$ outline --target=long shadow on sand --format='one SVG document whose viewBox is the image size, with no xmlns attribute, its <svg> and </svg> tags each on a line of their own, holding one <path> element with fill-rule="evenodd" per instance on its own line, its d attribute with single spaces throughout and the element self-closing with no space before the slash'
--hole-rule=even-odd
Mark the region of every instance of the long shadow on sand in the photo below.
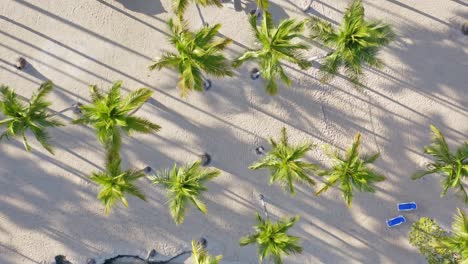
<svg viewBox="0 0 468 264">
<path fill-rule="evenodd" d="M 68 251 L 93 256 L 118 250 L 126 250 L 132 254 L 152 248 L 165 253 L 165 245 L 170 244 L 186 247 L 191 239 L 205 236 L 214 246 L 213 254 L 225 254 L 225 259 L 257 262 L 255 247 L 239 248 L 239 238 L 251 231 L 251 226 L 254 222 L 253 213 L 261 210 L 257 198 L 259 193 L 265 194 L 272 217 L 301 214 L 303 219 L 290 231 L 302 238 L 305 253 L 300 258 L 288 257 L 287 263 L 298 264 L 322 262 L 327 264 L 331 258 L 338 263 L 422 263 L 422 258 L 406 244 L 397 242 L 406 241 L 409 224 L 393 231 L 386 228 L 383 216 L 394 217 L 396 201 L 415 200 L 420 202 L 420 210 L 407 218 L 412 221 L 423 215 L 442 217 L 442 221 L 449 222 L 454 208 L 462 204 L 451 196 L 444 199 L 438 198 L 440 191 L 438 180 L 434 177 L 415 182 L 409 179 L 409 174 L 419 166 L 414 162 L 422 153 L 422 147 L 429 142 L 429 123 L 435 123 L 448 133 L 448 138 L 457 140 L 467 133 L 456 128 L 458 124 L 447 123 L 443 116 L 400 102 L 401 98 L 389 96 L 386 89 L 399 94 L 404 83 L 400 75 L 392 74 L 386 81 L 387 85 L 360 93 L 346 84 L 320 85 L 311 74 L 305 73 L 295 80 L 295 88 L 281 90 L 278 96 L 271 98 L 266 95 L 260 82 L 253 83 L 247 78 L 248 66 L 240 69 L 240 78 L 218 81 L 213 89 L 205 94 L 196 94 L 190 100 L 183 100 L 166 92 L 170 87 L 156 88 L 130 74 L 108 65 L 88 56 L 90 60 L 129 79 L 150 87 L 169 99 L 167 105 L 153 99 L 142 110 L 142 115 L 151 115 L 151 121 L 163 120 L 170 131 L 151 136 L 124 139 L 124 167 L 136 167 L 150 165 L 156 169 L 170 168 L 174 162 L 192 162 L 202 150 L 213 155 L 213 165 L 225 173 L 207 186 L 209 190 L 204 196 L 210 211 L 208 217 L 193 209 L 188 212 L 184 226 L 175 226 L 169 215 L 163 191 L 142 180 L 139 184 L 148 196 L 148 204 L 130 197 L 128 210 L 118 205 L 108 218 L 94 207 L 97 189 L 94 185 L 78 184 L 70 175 L 85 177 L 85 172 L 78 169 L 83 164 L 98 170 L 100 165 L 76 159 L 79 165 L 67 164 L 38 152 L 18 157 L 7 153 L 0 158 L 2 196 L 0 210 L 2 217 L 33 233 L 39 233 L 61 245 Z M 337 187 L 320 197 L 315 197 L 311 188 L 300 186 L 296 197 L 290 197 L 275 186 L 268 186 L 268 173 L 264 171 L 253 172 L 246 168 L 258 158 L 252 149 L 259 144 L 265 144 L 266 135 L 264 127 L 288 125 L 300 139 L 312 140 L 344 149 L 357 131 L 363 132 L 363 150 L 380 150 L 382 156 L 375 165 L 388 179 L 379 186 L 376 194 L 356 194 L 352 210 L 346 208 Z M 434 100 L 439 104 L 455 101 L 458 115 L 466 116 L 464 89 L 448 79 L 458 77 L 460 68 L 451 67 L 430 78 L 425 77 L 434 70 L 419 67 L 421 62 L 428 63 L 416 44 L 389 50 L 406 64 L 417 83 L 412 89 L 430 88 L 422 94 L 426 96 L 444 95 L 443 100 Z M 100 151 L 84 144 L 76 145 L 81 141 L 97 143 L 90 132 L 83 135 L 78 131 L 56 131 L 64 150 L 70 147 L 79 156 L 89 148 L 93 151 Z M 456 58 L 460 53 L 460 49 L 448 50 L 440 43 L 419 43 L 428 40 L 415 34 L 416 43 L 428 46 L 437 59 Z M 249 114 L 258 122 L 258 126 L 238 122 L 238 115 Z M 311 161 L 328 165 L 319 153 L 313 152 L 306 158 Z M 71 48 L 14 21 L 17 25 L 71 50 Z M 49 166 L 57 167 L 60 173 L 52 173 L 43 169 Z M 154 237 L 150 243 L 138 242 L 139 237 Z M 455 87 L 448 99 L 444 86 Z M 13 234 L 15 230 L 6 230 L 0 224 L 0 232 Z M 41 237 L 34 237 L 29 240 L 40 244 Z M 20 151 L 21 146 L 16 142 L 12 146 Z M 14 174 L 6 168 L 19 168 Z M 67 136 L 75 136 L 71 142 L 67 142 Z M 442 37 L 436 33 L 424 32 L 430 35 Z M 171 133 L 184 135 L 171 137 Z M 102 245 L 98 250 L 93 244 Z"/>
</svg>

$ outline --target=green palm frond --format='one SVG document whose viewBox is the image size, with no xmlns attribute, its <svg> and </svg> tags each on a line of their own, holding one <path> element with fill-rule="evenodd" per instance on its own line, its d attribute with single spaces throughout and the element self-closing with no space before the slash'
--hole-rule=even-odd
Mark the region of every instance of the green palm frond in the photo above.
<svg viewBox="0 0 468 264">
<path fill-rule="evenodd" d="M 350 7 L 346 11 L 344 15 L 343 22 L 340 27 L 335 29 L 330 23 L 315 17 L 310 18 L 308 23 L 311 33 L 310 37 L 333 50 L 326 58 L 320 69 L 322 74 L 321 81 L 328 82 L 336 76 L 342 67 L 346 75 L 350 81 L 357 85 L 362 85 L 363 73 L 362 66 L 366 64 L 370 66 L 379 68 L 383 66 L 382 61 L 377 57 L 379 50 L 388 45 L 396 37 L 390 26 L 378 21 L 367 21 L 364 17 L 364 8 L 361 0 L 354 0 Z"/>
<path fill-rule="evenodd" d="M 27 105 L 19 101 L 15 92 L 7 86 L 0 87 L 1 100 L 0 101 L 0 111 L 5 115 L 5 119 L 0 120 L 0 127 L 4 125 L 5 129 L 0 136 L 0 141 L 4 138 L 9 140 L 10 138 L 17 137 L 22 137 L 24 147 L 27 151 L 31 151 L 32 149 L 27 139 L 26 134 L 27 131 L 31 131 L 37 140 L 46 150 L 52 154 L 54 154 L 53 149 L 50 143 L 49 144 L 50 138 L 46 128 L 64 126 L 61 122 L 51 116 L 47 108 L 52 104 L 44 99 L 53 90 L 53 82 L 47 81 L 42 83 L 36 92 L 31 97 Z"/>
<path fill-rule="evenodd" d="M 173 0 L 172 3 L 172 8 L 174 13 L 181 17 L 184 15 L 185 11 L 187 8 L 190 2 L 190 0 Z"/>
<path fill-rule="evenodd" d="M 30 101 L 30 105 L 34 105 L 38 104 L 42 105 L 44 103 L 50 104 L 50 103 L 45 101 L 45 97 L 53 90 L 53 84 L 51 81 L 47 81 L 43 83 L 42 83 L 39 88 L 37 92 L 32 95 Z"/>
<path fill-rule="evenodd" d="M 100 92 L 97 86 L 98 85 L 90 85 L 89 89 L 90 91 L 91 98 L 93 103 L 95 103 L 104 99 L 104 95 Z"/>
<path fill-rule="evenodd" d="M 283 218 L 276 222 L 273 222 L 268 219 L 263 219 L 258 212 L 256 215 L 257 224 L 252 228 L 256 231 L 240 239 L 240 245 L 245 246 L 251 244 L 257 244 L 260 263 L 262 263 L 264 259 L 269 258 L 276 264 L 282 264 L 282 256 L 287 255 L 302 253 L 302 248 L 300 245 L 300 239 L 297 237 L 288 235 L 287 231 L 299 220 L 299 216 L 288 218 Z"/>
<path fill-rule="evenodd" d="M 130 92 L 125 99 L 123 103 L 123 111 L 132 111 L 141 107 L 144 103 L 150 99 L 153 93 L 150 89 L 146 88 L 142 88 L 135 91 Z"/>
<path fill-rule="evenodd" d="M 151 70 L 156 70 L 154 69 L 160 70 L 164 68 L 170 68 L 177 69 L 179 64 L 181 63 L 181 58 L 176 54 L 169 52 L 164 52 L 162 56 L 158 60 L 158 61 L 153 64 L 148 68 Z"/>
<path fill-rule="evenodd" d="M 220 0 L 194 0 L 196 4 L 198 4 L 202 6 L 214 5 L 218 7 L 223 7 L 223 6 Z"/>
<path fill-rule="evenodd" d="M 183 71 L 180 77 L 179 78 L 178 86 L 180 90 L 180 94 L 182 98 L 188 96 L 189 92 L 193 90 L 200 92 L 204 92 L 203 83 L 203 77 L 200 69 L 188 63 L 184 63 L 182 66 L 184 67 Z"/>
<path fill-rule="evenodd" d="M 360 156 L 359 149 L 361 141 L 361 136 L 358 132 L 351 147 L 347 149 L 346 154 L 343 158 L 339 153 L 327 150 L 327 154 L 333 161 L 333 166 L 329 169 L 325 170 L 321 170 L 318 174 L 327 178 L 325 185 L 315 194 L 319 195 L 327 190 L 332 186 L 339 184 L 345 201 L 349 208 L 351 205 L 354 194 L 354 188 L 361 192 L 376 192 L 373 186 L 373 183 L 382 181 L 386 178 L 368 167 L 368 165 L 374 162 L 378 158 L 379 154 L 375 154 L 368 156 Z"/>
<path fill-rule="evenodd" d="M 259 58 L 262 56 L 262 52 L 261 51 L 257 51 L 249 50 L 250 51 L 246 51 L 239 57 L 234 61 L 233 62 L 233 67 L 238 67 L 242 65 L 245 61 L 251 60 L 255 60 Z"/>
<path fill-rule="evenodd" d="M 154 133 L 160 130 L 160 126 L 145 119 L 133 116 L 133 115 L 146 101 L 150 99 L 152 95 L 152 91 L 146 88 L 141 88 L 131 92 L 125 98 L 121 94 L 122 81 L 116 81 L 106 93 L 102 93 L 96 85 L 90 86 L 90 91 L 92 100 L 92 104 L 81 106 L 82 116 L 72 122 L 75 124 L 90 125 L 94 128 L 99 141 L 105 146 L 108 151 L 119 151 L 122 142 L 121 135 L 122 131 L 129 135 L 134 132 L 145 133 Z"/>
<path fill-rule="evenodd" d="M 202 244 L 194 240 L 192 240 L 192 256 L 194 263 L 195 264 L 219 264 L 222 258 L 222 255 L 214 256 L 209 255 L 207 251 L 203 246 Z"/>
<path fill-rule="evenodd" d="M 233 41 L 228 38 L 216 38 L 221 26 L 220 24 L 204 27 L 194 32 L 189 30 L 186 22 L 181 19 L 177 21 L 170 19 L 168 23 L 171 32 L 170 41 L 176 49 L 178 53 L 169 52 L 165 51 L 160 59 L 150 66 L 150 70 L 166 68 L 177 70 L 179 74 L 179 78 L 178 87 L 183 98 L 190 92 L 194 90 L 201 92 L 204 90 L 203 85 L 203 74 L 216 77 L 231 76 L 233 75 L 231 68 L 223 52 L 226 47 Z"/>
<path fill-rule="evenodd" d="M 261 8 L 263 10 L 267 10 L 269 6 L 269 0 L 256 0 L 256 2 L 257 6 Z"/>
<path fill-rule="evenodd" d="M 313 148 L 312 144 L 308 143 L 293 145 L 288 144 L 286 130 L 284 127 L 281 132 L 280 143 L 270 138 L 270 142 L 272 146 L 272 150 L 267 153 L 264 157 L 250 166 L 249 169 L 255 170 L 265 168 L 269 170 L 271 174 L 270 177 L 270 184 L 277 182 L 290 192 L 293 196 L 295 193 L 294 182 L 303 182 L 311 186 L 315 185 L 315 182 L 308 174 L 318 168 L 317 165 L 299 160 L 302 158 Z"/>
<path fill-rule="evenodd" d="M 454 216 L 454 221 L 452 224 L 452 231 L 449 236 L 445 236 L 436 241 L 434 246 L 438 248 L 443 248 L 449 250 L 450 252 L 454 252 L 456 259 L 460 261 L 456 263 L 460 263 L 464 264 L 468 263 L 468 218 L 466 214 L 461 210 L 457 208 L 458 214 Z"/>
<path fill-rule="evenodd" d="M 442 192 L 441 196 L 445 196 L 450 188 L 457 189 L 461 195 L 465 203 L 468 203 L 468 194 L 463 185 L 463 179 L 468 177 L 468 142 L 464 142 L 454 153 L 452 153 L 443 135 L 435 126 L 431 125 L 431 129 L 433 134 L 432 139 L 432 143 L 424 148 L 424 152 L 434 158 L 433 162 L 429 163 L 428 169 L 424 170 L 419 170 L 412 175 L 412 179 L 418 179 L 430 174 L 437 174 L 443 176 L 444 178 L 442 182 Z"/>
<path fill-rule="evenodd" d="M 265 11 L 261 24 L 257 27 L 257 16 L 249 16 L 249 23 L 256 39 L 262 46 L 258 49 L 247 50 L 233 62 L 233 67 L 239 67 L 246 61 L 251 60 L 255 61 L 259 64 L 261 76 L 267 81 L 266 90 L 270 95 L 276 94 L 278 90 L 277 79 L 282 80 L 287 86 L 291 86 L 291 81 L 283 69 L 282 62 L 290 62 L 297 65 L 302 69 L 306 69 L 312 65 L 304 57 L 301 51 L 308 50 L 308 45 L 294 41 L 302 36 L 305 26 L 304 22 L 298 22 L 293 19 L 284 20 L 276 27 L 275 27 L 271 14 Z"/>
<path fill-rule="evenodd" d="M 201 168 L 200 162 L 196 162 L 190 165 L 180 167 L 175 164 L 171 171 L 168 170 L 149 177 L 154 184 L 158 184 L 165 188 L 167 192 L 170 213 L 176 223 L 179 224 L 183 223 L 185 214 L 190 202 L 200 211 L 206 214 L 207 210 L 206 206 L 199 198 L 203 192 L 207 190 L 207 189 L 204 185 L 207 181 L 219 176 L 220 172 L 218 170 L 206 169 Z"/>
<path fill-rule="evenodd" d="M 105 206 L 104 211 L 107 215 L 119 199 L 124 206 L 128 207 L 128 202 L 126 198 L 126 194 L 132 195 L 146 201 L 145 195 L 142 192 L 134 183 L 134 182 L 145 175 L 142 171 L 132 170 L 121 171 L 121 159 L 118 153 L 109 152 L 107 155 L 106 167 L 106 171 L 93 173 L 89 179 L 99 185 L 100 189 L 99 193 L 97 197 L 102 203 Z"/>
<path fill-rule="evenodd" d="M 223 6 L 220 0 L 172 0 L 172 5 L 173 11 L 177 16 L 182 17 L 191 1 L 193 3 L 204 7 L 207 6 L 213 6 L 221 7 Z"/>
<path fill-rule="evenodd" d="M 53 150 L 51 144 L 49 143 L 50 137 L 47 131 L 42 127 L 31 126 L 30 128 L 37 141 L 45 148 L 48 152 L 53 153 Z"/>
</svg>

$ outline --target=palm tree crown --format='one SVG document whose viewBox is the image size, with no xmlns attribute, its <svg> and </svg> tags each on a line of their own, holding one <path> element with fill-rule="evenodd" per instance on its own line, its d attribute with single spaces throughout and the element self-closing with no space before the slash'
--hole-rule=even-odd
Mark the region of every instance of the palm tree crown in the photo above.
<svg viewBox="0 0 468 264">
<path fill-rule="evenodd" d="M 468 195 L 463 185 L 462 179 L 468 177 L 468 143 L 464 142 L 456 151 L 455 153 L 451 153 L 450 149 L 443 135 L 435 126 L 431 125 L 431 129 L 433 133 L 432 144 L 424 148 L 425 153 L 434 157 L 435 161 L 428 164 L 428 170 L 420 170 L 413 174 L 412 179 L 418 179 L 427 175 L 437 173 L 445 177 L 443 181 L 443 187 L 442 196 L 445 196 L 449 188 L 457 188 L 463 197 L 465 203 L 468 203 Z"/>
<path fill-rule="evenodd" d="M 178 167 L 176 163 L 172 170 L 163 172 L 155 176 L 148 177 L 153 181 L 154 184 L 160 184 L 167 189 L 169 204 L 169 210 L 176 224 L 181 224 L 184 220 L 184 215 L 190 201 L 203 213 L 207 213 L 207 209 L 206 206 L 199 198 L 202 192 L 208 190 L 204 185 L 207 181 L 219 176 L 220 172 L 218 170 L 204 169 L 200 168 L 200 162 L 196 162 L 188 166 Z"/>
<path fill-rule="evenodd" d="M 355 84 L 361 84 L 360 79 L 363 73 L 362 68 L 363 64 L 367 64 L 373 67 L 382 67 L 383 63 L 377 56 L 379 50 L 390 43 L 396 37 L 390 26 L 378 21 L 366 21 L 364 18 L 364 8 L 361 0 L 354 0 L 350 7 L 345 12 L 342 25 L 339 29 L 334 29 L 331 24 L 316 17 L 310 19 L 311 38 L 319 41 L 333 50 L 326 58 L 324 64 L 320 67 L 323 74 L 322 81 L 326 82 L 332 79 L 338 72 L 341 66 L 344 68 L 347 77 Z"/>
<path fill-rule="evenodd" d="M 25 134 L 28 130 L 31 131 L 40 144 L 49 152 L 53 155 L 53 149 L 49 142 L 50 137 L 45 128 L 52 127 L 62 126 L 64 125 L 49 114 L 47 108 L 52 104 L 44 99 L 53 90 L 53 83 L 48 81 L 41 84 L 37 92 L 32 95 L 27 106 L 18 100 L 17 95 L 13 90 L 5 86 L 0 86 L 0 92 L 2 96 L 0 103 L 0 110 L 5 115 L 5 119 L 0 120 L 0 126 L 5 126 L 6 130 L 0 135 L 0 141 L 4 138 L 8 139 L 11 137 L 22 136 L 24 146 L 27 151 L 31 151 L 31 147 L 29 144 Z"/>
<path fill-rule="evenodd" d="M 298 216 L 290 218 L 284 218 L 275 223 L 270 221 L 269 219 L 263 219 L 258 212 L 256 215 L 257 225 L 254 226 L 255 232 L 245 237 L 241 238 L 240 243 L 241 246 L 245 246 L 249 244 L 256 243 L 258 246 L 258 250 L 260 263 L 262 263 L 265 258 L 270 258 L 276 264 L 283 264 L 282 257 L 284 255 L 289 255 L 298 253 L 302 253 L 302 248 L 299 244 L 301 240 L 297 237 L 288 235 L 287 231 L 301 218 Z"/>
<path fill-rule="evenodd" d="M 152 95 L 152 91 L 146 88 L 142 88 L 131 92 L 124 98 L 120 93 L 122 82 L 118 81 L 113 83 L 112 87 L 107 94 L 103 94 L 98 90 L 97 86 L 90 86 L 92 104 L 81 106 L 82 113 L 81 117 L 72 122 L 76 124 L 90 124 L 95 128 L 99 141 L 104 144 L 107 148 L 112 148 L 114 152 L 119 151 L 121 144 L 121 130 L 128 135 L 134 132 L 145 133 L 153 133 L 159 131 L 160 126 L 145 119 L 131 115 L 140 108 Z"/>
<path fill-rule="evenodd" d="M 218 7 L 222 7 L 222 4 L 220 0 L 173 0 L 173 2 L 172 7 L 174 12 L 177 16 L 182 17 L 184 14 L 188 6 L 191 1 L 198 5 L 204 6 L 213 5 L 217 6 Z"/>
<path fill-rule="evenodd" d="M 272 150 L 267 153 L 265 157 L 250 166 L 249 168 L 254 170 L 264 168 L 269 169 L 271 173 L 270 180 L 270 184 L 278 182 L 286 188 L 291 194 L 295 194 L 294 181 L 304 182 L 310 185 L 315 185 L 315 181 L 311 179 L 307 173 L 317 169 L 316 165 L 300 160 L 308 151 L 312 149 L 313 145 L 309 143 L 298 145 L 289 145 L 285 127 L 281 132 L 281 137 L 279 142 L 277 142 L 270 137 L 270 142 L 272 146 Z"/>
<path fill-rule="evenodd" d="M 200 242 L 193 240 L 192 241 L 192 256 L 194 263 L 195 264 L 219 264 L 222 258 L 222 255 L 214 256 L 209 255 L 207 251 Z"/>
<path fill-rule="evenodd" d="M 297 22 L 293 19 L 283 20 L 276 29 L 271 14 L 265 11 L 261 25 L 257 27 L 257 16 L 250 16 L 249 21 L 257 41 L 261 43 L 261 48 L 257 49 L 247 50 L 239 57 L 234 61 L 233 66 L 238 67 L 248 60 L 256 60 L 260 65 L 260 72 L 263 78 L 267 81 L 266 90 L 270 95 L 275 95 L 279 89 L 275 79 L 280 78 L 283 82 L 289 86 L 291 85 L 291 80 L 286 74 L 281 64 L 282 61 L 287 61 L 296 64 L 303 69 L 308 68 L 311 64 L 303 56 L 301 51 L 309 49 L 304 43 L 293 43 L 293 40 L 302 36 L 305 27 L 304 22 Z"/>
<path fill-rule="evenodd" d="M 375 188 L 371 185 L 375 182 L 383 181 L 386 178 L 369 169 L 367 165 L 372 163 L 379 157 L 379 153 L 368 156 L 360 157 L 359 150 L 361 135 L 358 133 L 351 147 L 347 149 L 346 155 L 344 157 L 337 152 L 333 151 L 328 151 L 328 156 L 332 158 L 334 163 L 331 169 L 318 171 L 318 176 L 325 176 L 328 178 L 324 186 L 315 194 L 319 195 L 330 187 L 340 183 L 340 186 L 343 193 L 343 197 L 348 207 L 351 206 L 353 195 L 353 187 L 362 192 L 375 192 Z"/>
<path fill-rule="evenodd" d="M 460 264 L 468 264 L 468 217 L 464 214 L 462 210 L 457 209 L 459 215 L 455 215 L 454 220 L 452 224 L 452 233 L 448 236 L 443 237 L 438 241 L 436 242 L 436 246 L 439 247 L 446 248 L 452 252 L 454 252 Z"/>
<path fill-rule="evenodd" d="M 141 170 L 129 170 L 121 171 L 121 159 L 118 153 L 107 152 L 106 171 L 93 173 L 90 179 L 100 186 L 100 191 L 97 197 L 102 202 L 105 207 L 105 213 L 109 213 L 111 209 L 119 199 L 126 207 L 128 207 L 128 202 L 125 196 L 127 193 L 146 201 L 144 194 L 134 184 L 134 182 L 145 175 Z"/>
<path fill-rule="evenodd" d="M 222 52 L 233 40 L 226 38 L 214 39 L 221 27 L 220 23 L 210 27 L 205 27 L 195 32 L 189 31 L 187 25 L 183 20 L 176 23 L 171 18 L 168 23 L 171 33 L 170 42 L 177 48 L 177 53 L 165 52 L 160 59 L 150 66 L 151 70 L 157 69 L 159 70 L 166 67 L 178 70 L 180 75 L 178 85 L 182 96 L 187 96 L 191 90 L 203 91 L 203 84 L 204 80 L 203 73 L 217 77 L 228 76 L 232 76 L 232 72 L 226 59 Z"/>
</svg>

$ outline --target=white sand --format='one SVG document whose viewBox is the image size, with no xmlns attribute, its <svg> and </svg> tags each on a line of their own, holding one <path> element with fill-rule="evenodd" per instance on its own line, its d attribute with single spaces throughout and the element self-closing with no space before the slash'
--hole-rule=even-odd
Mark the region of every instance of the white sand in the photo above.
<svg viewBox="0 0 468 264">
<path fill-rule="evenodd" d="M 87 175 L 103 167 L 103 151 L 90 128 L 70 126 L 51 130 L 57 154 L 50 156 L 32 139 L 35 150 L 28 155 L 18 140 L 0 144 L 0 264 L 50 263 L 55 255 L 64 254 L 76 264 L 83 263 L 87 257 L 103 258 L 119 254 L 145 255 L 147 250 L 154 248 L 163 255 L 169 256 L 189 247 L 191 238 L 207 237 L 211 253 L 224 255 L 225 263 L 257 263 L 256 247 L 239 248 L 239 238 L 251 231 L 255 211 L 261 210 L 257 197 L 260 192 L 267 196 L 272 217 L 300 214 L 302 218 L 290 233 L 302 237 L 303 255 L 286 258 L 285 263 L 425 263 L 424 259 L 406 242 L 410 224 L 421 216 L 433 217 L 445 227 L 449 227 L 456 207 L 467 208 L 451 193 L 441 200 L 439 179 L 433 175 L 414 183 L 409 177 L 427 158 L 422 155 L 422 148 L 430 139 L 429 125 L 434 124 L 441 129 L 452 146 L 467 139 L 468 122 L 468 39 L 460 33 L 460 23 L 468 18 L 465 0 L 428 0 L 424 1 L 374 0 L 365 2 L 367 17 L 380 18 L 393 25 L 399 38 L 381 54 L 387 65 L 384 70 L 368 70 L 368 88 L 362 92 L 353 89 L 349 83 L 338 77 L 328 85 L 320 85 L 315 78 L 317 70 L 301 71 L 294 67 L 288 71 L 295 81 L 292 89 L 282 89 L 276 97 L 267 96 L 260 81 L 251 81 L 247 76 L 252 64 L 241 67 L 235 78 L 214 80 L 212 90 L 204 94 L 191 94 L 188 99 L 181 99 L 175 88 L 177 73 L 168 70 L 150 73 L 147 69 L 152 59 L 160 55 L 162 50 L 171 48 L 166 40 L 166 21 L 170 16 L 170 0 L 55 0 L 1 0 L 0 8 L 0 82 L 12 86 L 22 96 L 29 97 L 43 80 L 50 79 L 58 86 L 53 93 L 53 109 L 58 111 L 77 101 L 88 102 L 88 83 L 108 87 L 113 80 L 123 80 L 126 90 L 145 86 L 155 90 L 153 100 L 142 108 L 139 113 L 164 127 L 159 134 L 125 138 L 123 157 L 126 167 L 142 168 L 147 165 L 161 169 L 169 167 L 175 162 L 193 162 L 203 150 L 213 154 L 213 165 L 223 171 L 222 176 L 211 183 L 205 197 L 209 210 L 208 217 L 192 209 L 187 215 L 185 223 L 179 227 L 174 224 L 167 210 L 163 191 L 141 179 L 140 184 L 148 197 L 148 204 L 130 197 L 128 210 L 119 205 L 108 217 L 103 214 L 101 205 L 96 198 L 98 187 L 88 182 Z M 301 187 L 297 197 L 290 197 L 275 186 L 268 186 L 268 172 L 250 171 L 246 167 L 258 158 L 252 150 L 259 144 L 266 145 L 266 137 L 277 135 L 282 126 L 287 126 L 293 142 L 311 140 L 319 144 L 328 143 L 340 148 L 348 147 L 357 131 L 363 133 L 363 149 L 370 151 L 380 151 L 382 155 L 375 166 L 388 178 L 386 182 L 380 183 L 376 194 L 356 194 L 352 209 L 347 209 L 338 190 L 334 189 L 320 197 L 315 197 L 310 189 Z M 231 59 L 246 46 L 253 46 L 245 12 L 227 8 L 206 8 L 201 11 L 208 23 L 223 22 L 221 32 L 235 41 L 228 51 Z M 313 1 L 311 13 L 339 23 L 343 11 L 350 1 L 323 0 Z M 385 219 L 398 215 L 396 202 L 415 201 L 420 205 L 418 211 L 406 214 L 409 223 L 391 230 L 385 227 Z M 276 20 L 287 17 L 305 17 L 297 0 L 275 0 L 270 6 Z M 25 57 L 32 66 L 23 73 L 11 66 L 19 55 Z M 194 28 L 201 25 L 195 6 L 188 9 L 188 19 Z M 316 150 L 308 157 L 312 161 L 327 164 L 321 150 Z M 310 56 L 324 53 L 319 48 L 310 50 Z M 74 117 L 71 112 L 62 117 L 67 121 Z"/>
</svg>

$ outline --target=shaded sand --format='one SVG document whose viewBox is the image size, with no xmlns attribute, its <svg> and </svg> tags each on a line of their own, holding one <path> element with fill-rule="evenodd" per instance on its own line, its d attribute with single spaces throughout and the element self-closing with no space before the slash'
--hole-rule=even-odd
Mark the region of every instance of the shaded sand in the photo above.
<svg viewBox="0 0 468 264">
<path fill-rule="evenodd" d="M 257 198 L 259 193 L 265 194 L 272 217 L 300 214 L 302 218 L 290 232 L 302 238 L 303 255 L 285 258 L 287 264 L 325 263 L 424 263 L 424 259 L 408 244 L 406 236 L 412 222 L 423 216 L 432 217 L 448 228 L 456 207 L 467 208 L 451 193 L 441 200 L 439 178 L 433 175 L 414 183 L 409 176 L 428 159 L 422 155 L 422 147 L 430 141 L 429 125 L 434 124 L 441 129 L 452 146 L 466 139 L 468 130 L 468 58 L 468 38 L 460 34 L 461 22 L 468 18 L 465 0 L 436 0 L 422 1 L 383 0 L 365 1 L 367 17 L 383 19 L 394 26 L 399 38 L 380 54 L 388 66 L 382 70 L 368 70 L 367 88 L 359 92 L 341 77 L 326 85 L 318 84 L 316 68 L 305 71 L 287 66 L 294 81 L 292 89 L 282 89 L 276 98 L 266 95 L 261 82 L 248 79 L 252 64 L 241 67 L 234 78 L 213 81 L 213 88 L 205 94 L 194 93 L 182 100 L 175 88 L 177 73 L 167 70 L 150 73 L 147 69 L 153 59 L 170 47 L 166 40 L 167 30 L 165 22 L 170 16 L 170 1 L 118 0 L 40 0 L 3 0 L 0 6 L 0 81 L 15 88 L 21 96 L 29 97 L 42 80 L 51 79 L 57 86 L 51 97 L 54 101 L 53 110 L 58 111 L 77 101 L 89 103 L 88 84 L 109 87 L 113 80 L 123 80 L 126 91 L 145 86 L 155 91 L 153 99 L 140 110 L 141 115 L 161 125 L 163 129 L 156 135 L 125 138 L 123 152 L 124 167 L 142 168 L 148 165 L 160 169 L 171 167 L 174 162 L 192 162 L 204 151 L 213 154 L 212 165 L 223 171 L 222 175 L 208 185 L 209 190 L 204 197 L 209 209 L 208 217 L 191 209 L 184 224 L 176 227 L 167 211 L 163 190 L 142 180 L 138 182 L 148 197 L 147 203 L 129 197 L 130 209 L 119 205 L 108 217 L 103 214 L 101 205 L 96 198 L 98 187 L 87 180 L 89 173 L 103 168 L 103 151 L 90 128 L 71 126 L 51 130 L 57 154 L 52 157 L 32 141 L 35 150 L 29 154 L 25 153 L 19 140 L 0 144 L 0 264 L 10 264 L 51 262 L 55 255 L 63 254 L 74 263 L 83 263 L 89 256 L 103 259 L 120 254 L 145 256 L 148 249 L 154 248 L 165 258 L 189 248 L 191 239 L 207 237 L 212 254 L 223 254 L 225 263 L 257 263 L 256 247 L 239 248 L 238 239 L 252 230 L 255 211 L 262 210 Z M 257 159 L 254 148 L 261 144 L 265 146 L 267 137 L 277 135 L 283 125 L 288 128 L 293 143 L 307 140 L 343 148 L 349 145 L 358 130 L 363 134 L 363 150 L 380 151 L 382 155 L 375 166 L 388 180 L 380 184 L 376 194 L 357 194 L 352 209 L 347 209 L 337 189 L 315 198 L 311 189 L 301 186 L 296 197 L 287 196 L 278 186 L 268 186 L 268 172 L 250 171 L 246 167 Z M 221 33 L 235 40 L 228 50 L 230 58 L 253 43 L 245 12 L 226 7 L 201 9 L 207 23 L 223 22 Z M 317 15 L 335 24 L 341 21 L 342 12 L 350 1 L 314 0 L 309 14 Z M 385 227 L 385 219 L 396 216 L 396 202 L 418 201 L 418 211 L 406 214 L 409 223 L 391 230 Z M 270 8 L 276 20 L 288 17 L 305 17 L 295 0 L 274 0 Z M 202 25 L 196 9 L 190 5 L 187 18 L 194 28 Z M 24 56 L 31 65 L 23 72 L 11 66 L 18 56 Z M 322 151 L 318 148 L 307 157 L 311 161 L 327 164 Z M 310 57 L 326 52 L 315 46 L 310 52 Z M 71 112 L 61 116 L 65 122 L 75 118 Z M 243 8 L 250 9 L 253 5 L 244 2 Z"/>
</svg>

